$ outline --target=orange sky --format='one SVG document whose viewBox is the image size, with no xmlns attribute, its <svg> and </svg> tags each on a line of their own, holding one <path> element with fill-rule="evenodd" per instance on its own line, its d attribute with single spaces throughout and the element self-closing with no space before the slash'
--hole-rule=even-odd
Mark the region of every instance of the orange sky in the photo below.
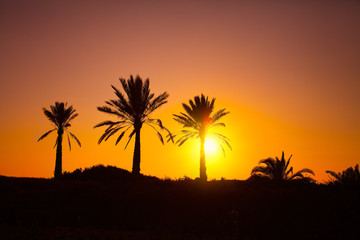
<svg viewBox="0 0 360 240">
<path fill-rule="evenodd" d="M 52 127 L 40 109 L 59 101 L 66 101 L 74 106 L 80 115 L 74 121 L 71 129 L 83 143 L 82 149 L 74 146 L 71 153 L 64 143 L 63 156 L 63 171 L 70 171 L 99 164 L 112 165 L 131 170 L 133 143 L 124 151 L 124 143 L 114 147 L 115 138 L 97 146 L 97 140 L 104 129 L 93 129 L 94 125 L 109 118 L 95 109 L 114 96 L 110 84 L 121 87 L 117 79 L 132 74 L 150 78 L 150 88 L 157 94 L 167 91 L 170 95 L 169 102 L 155 113 L 173 131 L 181 130 L 171 115 L 181 110 L 181 103 L 201 93 L 217 98 L 216 109 L 226 107 L 231 113 L 223 119 L 227 126 L 222 132 L 231 139 L 233 151 L 227 151 L 225 159 L 220 153 L 208 157 L 207 170 L 209 178 L 246 179 L 260 159 L 277 156 L 284 150 L 287 157 L 293 153 L 292 164 L 295 170 L 307 167 L 313 169 L 318 180 L 328 180 L 325 170 L 341 171 L 360 162 L 360 2 L 354 1 L 169 1 L 16 1 L 0 1 L 0 74 L 1 79 L 0 112 L 0 176 L 52 177 L 54 171 L 55 151 L 52 147 L 56 138 L 54 134 L 37 144 L 37 139 Z M 194 178 L 199 176 L 199 155 L 195 140 L 180 147 L 168 144 L 163 147 L 152 130 L 143 128 L 141 173 L 161 177 L 179 178 L 185 175 Z"/>
</svg>

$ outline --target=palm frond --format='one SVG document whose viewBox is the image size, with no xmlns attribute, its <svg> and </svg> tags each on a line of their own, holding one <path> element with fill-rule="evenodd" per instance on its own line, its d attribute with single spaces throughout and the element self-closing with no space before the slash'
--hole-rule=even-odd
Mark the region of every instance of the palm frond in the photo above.
<svg viewBox="0 0 360 240">
<path fill-rule="evenodd" d="M 147 78 L 144 82 L 142 88 L 142 93 L 141 95 L 145 97 L 143 98 L 147 98 L 143 100 L 145 101 L 149 101 L 152 98 L 153 94 L 152 95 L 149 99 L 150 94 L 149 83 L 149 79 Z"/>
<path fill-rule="evenodd" d="M 105 131 L 100 137 L 98 141 L 98 144 L 100 144 L 104 139 L 110 132 L 111 131 Z"/>
<path fill-rule="evenodd" d="M 112 126 L 116 124 L 123 123 L 126 121 L 119 121 L 113 122 L 115 121 L 106 120 L 108 121 L 104 121 L 94 126 L 94 128 L 98 128 L 99 127 L 108 125 Z"/>
<path fill-rule="evenodd" d="M 192 138 L 197 137 L 199 136 L 197 132 L 193 132 L 193 133 L 184 134 L 183 136 L 176 141 L 176 145 L 177 143 L 179 147 L 180 146 L 186 142 L 188 140 Z"/>
<path fill-rule="evenodd" d="M 105 139 L 103 140 L 106 141 L 113 135 L 121 129 L 125 127 L 126 126 L 120 126 L 112 128 L 107 131 L 108 133 Z"/>
<path fill-rule="evenodd" d="M 159 138 L 163 145 L 164 143 L 164 141 L 162 136 L 160 132 L 153 126 L 148 122 L 145 123 L 152 128 L 153 130 L 154 128 L 154 130 L 157 134 Z"/>
<path fill-rule="evenodd" d="M 80 147 L 81 147 L 81 143 L 77 137 L 72 133 L 69 131 L 68 131 L 71 137 L 76 141 L 79 146 Z"/>
<path fill-rule="evenodd" d="M 304 176 L 301 172 L 297 172 L 295 173 L 288 178 L 290 180 L 292 180 L 298 178 L 304 178 Z"/>
<path fill-rule="evenodd" d="M 287 169 L 290 163 L 290 161 L 292 157 L 292 156 L 291 154 L 285 165 L 285 169 Z M 283 155 L 282 159 L 284 159 L 285 162 L 284 154 L 284 150 L 282 153 L 282 157 Z"/>
<path fill-rule="evenodd" d="M 337 180 L 340 180 L 341 179 L 341 175 L 339 172 L 339 174 L 333 171 L 327 170 L 326 169 L 326 173 L 330 174 L 331 176 Z"/>
<path fill-rule="evenodd" d="M 101 106 L 103 107 L 97 107 L 98 110 L 105 113 L 113 115 L 117 115 L 116 116 L 123 119 L 127 117 L 123 116 L 125 115 L 119 112 L 118 111 L 106 106 Z"/>
<path fill-rule="evenodd" d="M 43 108 L 43 111 L 45 115 L 50 121 L 56 125 L 57 125 L 56 117 L 54 116 L 52 112 L 51 112 L 45 108 Z"/>
<path fill-rule="evenodd" d="M 180 113 L 182 116 L 174 114 L 172 115 L 176 118 L 173 118 L 174 120 L 183 125 L 183 127 L 189 127 L 198 128 L 198 123 L 197 123 L 190 117 L 183 113 Z"/>
<path fill-rule="evenodd" d="M 225 150 L 222 144 L 217 143 L 218 147 L 219 145 L 221 149 L 223 153 L 224 158 L 226 156 L 225 151 Z"/>
<path fill-rule="evenodd" d="M 133 115 L 133 109 L 131 105 L 131 102 L 127 99 L 125 97 L 115 86 L 111 85 L 115 93 L 115 95 L 119 98 L 116 100 L 111 100 L 111 103 L 113 103 L 108 105 L 115 107 L 116 107 L 117 110 L 122 112 L 124 114 L 129 117 Z"/>
<path fill-rule="evenodd" d="M 146 123 L 150 124 L 154 124 L 160 127 L 160 129 L 167 132 L 168 134 L 169 140 L 171 140 L 174 144 L 174 139 L 171 132 L 170 131 L 170 130 L 165 127 L 160 119 L 147 119 Z"/>
<path fill-rule="evenodd" d="M 223 135 L 218 133 L 212 132 L 211 134 L 215 135 L 216 139 L 217 139 L 226 144 L 231 151 L 232 149 L 232 148 L 229 142 L 230 140 L 230 139 Z"/>
<path fill-rule="evenodd" d="M 119 78 L 120 82 L 121 83 L 124 90 L 128 97 L 128 99 L 131 95 L 131 92 L 129 86 L 131 82 L 134 82 L 133 76 L 131 75 L 130 74 L 130 78 L 127 82 L 124 78 Z M 113 88 L 115 88 L 114 86 Z"/>
<path fill-rule="evenodd" d="M 286 177 L 291 173 L 293 173 L 293 167 L 292 167 L 287 171 L 286 171 L 285 176 Z M 285 169 L 286 170 L 286 167 Z"/>
<path fill-rule="evenodd" d="M 71 114 L 69 118 L 66 120 L 66 124 L 69 124 L 69 122 L 76 118 L 79 114 L 77 113 L 73 114 Z"/>
<path fill-rule="evenodd" d="M 303 179 L 313 179 L 309 176 L 305 176 L 304 173 L 307 173 L 312 175 L 315 176 L 315 173 L 310 169 L 306 168 L 304 169 L 303 169 L 293 174 L 290 178 L 290 179 L 294 179 L 298 178 Z"/>
<path fill-rule="evenodd" d="M 115 143 L 116 146 L 120 141 L 124 135 L 126 133 L 127 129 L 121 133 L 117 139 Z"/>
<path fill-rule="evenodd" d="M 71 146 L 70 139 L 68 131 L 65 133 L 67 133 L 67 137 L 68 141 L 69 149 L 71 152 Z"/>
<path fill-rule="evenodd" d="M 57 137 L 55 143 L 53 147 L 54 148 L 58 145 L 58 141 L 59 139 Z"/>
<path fill-rule="evenodd" d="M 147 105 L 147 107 L 144 113 L 144 117 L 146 117 L 150 115 L 153 112 L 159 108 L 163 105 L 167 103 L 167 100 L 166 100 L 169 96 L 169 95 L 166 91 L 158 96 L 150 102 Z"/>
<path fill-rule="evenodd" d="M 266 159 L 261 160 L 260 159 L 259 164 L 263 164 L 267 165 L 267 166 L 272 168 L 273 170 L 275 167 L 276 160 L 272 158 L 268 158 Z"/>
<path fill-rule="evenodd" d="M 263 166 L 256 166 L 252 169 L 251 174 L 251 175 L 260 174 L 262 174 L 267 175 L 268 173 L 268 168 Z"/>
<path fill-rule="evenodd" d="M 57 128 L 50 130 L 44 134 L 37 140 L 38 142 L 47 136 L 52 132 L 58 129 L 55 129 Z"/>
<path fill-rule="evenodd" d="M 124 149 L 126 149 L 129 143 L 133 136 L 136 132 L 135 128 L 130 134 L 129 137 L 129 139 Z"/>
<path fill-rule="evenodd" d="M 191 138 L 185 138 L 180 141 L 180 139 L 175 143 L 179 145 L 177 146 L 179 146 L 183 145 L 186 141 L 190 139 Z"/>
<path fill-rule="evenodd" d="M 182 103 L 182 105 L 188 116 L 189 116 L 195 120 L 196 120 L 193 114 L 194 113 L 194 109 L 196 109 L 196 107 L 193 103 L 192 100 L 189 100 L 190 106 L 189 106 L 184 103 Z"/>
<path fill-rule="evenodd" d="M 313 170 L 306 168 L 303 169 L 298 172 L 305 173 L 307 173 L 315 176 L 315 174 Z"/>
<path fill-rule="evenodd" d="M 161 136 L 160 132 L 156 131 L 159 138 L 162 144 L 164 145 L 164 141 L 162 135 Z"/>
<path fill-rule="evenodd" d="M 120 134 L 115 143 L 115 147 L 117 145 L 124 135 L 132 126 L 131 124 L 130 126 L 129 126 Z M 122 126 L 121 129 L 125 127 L 127 126 Z"/>
<path fill-rule="evenodd" d="M 225 127 L 226 125 L 224 123 L 220 122 L 221 123 L 216 123 L 211 125 L 211 127 Z"/>
<path fill-rule="evenodd" d="M 223 117 L 230 113 L 231 112 L 224 112 L 226 111 L 225 107 L 224 109 L 222 109 L 216 112 L 212 117 L 212 121 L 213 125 L 215 123 Z"/>
</svg>

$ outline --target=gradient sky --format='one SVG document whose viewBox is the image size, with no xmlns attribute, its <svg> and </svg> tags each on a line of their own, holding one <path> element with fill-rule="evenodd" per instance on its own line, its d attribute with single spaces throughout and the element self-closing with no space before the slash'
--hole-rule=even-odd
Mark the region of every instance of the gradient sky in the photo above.
<svg viewBox="0 0 360 240">
<path fill-rule="evenodd" d="M 110 117 L 95 109 L 114 97 L 111 84 L 120 88 L 119 77 L 128 78 L 131 73 L 149 79 L 152 91 L 157 94 L 167 91 L 170 95 L 169 102 L 156 112 L 153 117 L 161 118 L 173 132 L 181 129 L 172 118 L 172 114 L 181 111 L 181 103 L 202 93 L 216 98 L 216 109 L 227 108 L 231 113 L 223 119 L 227 126 L 222 132 L 230 138 L 233 149 L 224 157 L 218 153 L 207 158 L 207 171 L 209 179 L 246 179 L 260 159 L 277 156 L 284 150 L 286 158 L 293 154 L 292 163 L 294 169 L 309 168 L 315 171 L 317 180 L 328 180 L 325 170 L 341 171 L 360 162 L 360 2 L 335 0 L 301 1 L 112 1 L 70 0 L 66 1 L 6 1 L 0 0 L 0 112 L 0 176 L 52 177 L 55 164 L 55 133 L 38 143 L 37 139 L 52 126 L 40 110 L 59 101 L 67 102 L 77 109 L 79 117 L 74 120 L 71 129 L 83 143 L 82 149 L 74 145 L 70 153 L 65 143 L 63 151 L 63 171 L 70 171 L 99 164 L 112 165 L 131 170 L 134 142 L 124 151 L 125 141 L 115 148 L 113 138 L 98 146 L 97 141 L 104 129 L 93 129 L 94 125 Z M 141 172 L 162 178 L 199 177 L 199 151 L 195 140 L 180 147 L 170 144 L 162 146 L 153 130 L 144 128 L 142 136 L 142 153 Z"/>
</svg>

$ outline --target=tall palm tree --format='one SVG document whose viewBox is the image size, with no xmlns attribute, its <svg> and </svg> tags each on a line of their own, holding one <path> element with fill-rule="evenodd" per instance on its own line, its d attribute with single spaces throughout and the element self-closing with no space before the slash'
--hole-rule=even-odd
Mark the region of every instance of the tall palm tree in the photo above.
<svg viewBox="0 0 360 240">
<path fill-rule="evenodd" d="M 53 124 L 54 128 L 50 130 L 41 136 L 38 140 L 39 141 L 46 137 L 52 132 L 57 130 L 58 135 L 54 147 L 57 146 L 56 155 L 56 160 L 54 174 L 55 179 L 61 176 L 62 172 L 62 141 L 64 132 L 66 132 L 68 139 L 68 144 L 71 151 L 71 147 L 70 136 L 74 139 L 81 148 L 81 143 L 75 135 L 67 129 L 71 126 L 70 122 L 79 115 L 76 111 L 72 106 L 67 107 L 67 103 L 59 102 L 55 102 L 55 105 L 50 105 L 50 111 L 43 107 L 43 111 L 45 115 L 50 121 Z"/>
<path fill-rule="evenodd" d="M 189 105 L 183 103 L 182 105 L 186 113 L 180 112 L 180 115 L 173 114 L 174 120 L 183 125 L 183 129 L 178 133 L 173 135 L 173 137 L 180 136 L 176 143 L 180 146 L 185 143 L 188 139 L 195 138 L 200 138 L 200 179 L 206 181 L 207 179 L 206 171 L 205 154 L 205 142 L 207 134 L 211 134 L 220 141 L 217 141 L 225 154 L 225 151 L 222 145 L 224 143 L 231 149 L 228 138 L 220 133 L 209 131 L 211 128 L 218 127 L 225 127 L 224 123 L 218 121 L 223 117 L 229 113 L 225 108 L 218 111 L 211 115 L 214 109 L 215 97 L 210 102 L 208 97 L 201 94 L 201 96 L 195 96 L 193 100 L 189 99 Z"/>
<path fill-rule="evenodd" d="M 282 152 L 282 156 L 280 160 L 277 156 L 276 159 L 270 158 L 265 159 L 259 161 L 259 164 L 265 164 L 265 166 L 257 166 L 252 169 L 251 175 L 253 175 L 264 176 L 274 180 L 290 180 L 301 179 L 309 181 L 313 181 L 313 179 L 309 176 L 303 174 L 307 173 L 313 175 L 315 175 L 313 171 L 311 169 L 305 168 L 295 173 L 293 173 L 293 167 L 288 168 L 289 166 L 292 155 L 290 157 L 287 161 L 286 159 L 285 161 L 284 152 Z"/>
<path fill-rule="evenodd" d="M 118 121 L 107 120 L 98 124 L 93 128 L 104 126 L 108 127 L 98 140 L 99 145 L 103 140 L 107 141 L 110 137 L 120 130 L 122 130 L 115 143 L 117 145 L 124 135 L 131 127 L 133 128 L 129 136 L 128 142 L 125 146 L 125 150 L 134 135 L 135 135 L 135 142 L 132 171 L 135 174 L 140 174 L 140 132 L 144 123 L 155 130 L 161 142 L 164 144 L 164 141 L 162 135 L 157 128 L 164 130 L 171 136 L 170 131 L 164 127 L 160 119 L 152 119 L 150 116 L 154 111 L 166 103 L 169 95 L 165 92 L 156 97 L 150 92 L 149 85 L 149 79 L 143 80 L 137 75 L 134 80 L 133 75 L 130 75 L 130 79 L 126 80 L 122 78 L 119 79 L 125 92 L 126 96 L 122 93 L 117 88 L 112 85 L 112 87 L 117 97 L 117 99 L 106 101 L 106 106 L 96 108 L 100 111 L 117 117 Z"/>
</svg>

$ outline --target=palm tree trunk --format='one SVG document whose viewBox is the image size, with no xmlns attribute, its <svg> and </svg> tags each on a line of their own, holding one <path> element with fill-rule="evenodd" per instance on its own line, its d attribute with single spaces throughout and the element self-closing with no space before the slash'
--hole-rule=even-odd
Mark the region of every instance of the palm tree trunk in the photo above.
<svg viewBox="0 0 360 240">
<path fill-rule="evenodd" d="M 200 152 L 200 179 L 204 181 L 207 181 L 206 169 L 205 160 L 205 134 L 201 136 L 200 137 L 201 141 Z"/>
<path fill-rule="evenodd" d="M 132 173 L 136 175 L 139 175 L 140 173 L 140 152 L 141 154 L 140 147 L 140 129 L 142 128 L 138 128 L 136 131 L 135 136 L 135 145 L 134 149 L 133 160 Z"/>
<path fill-rule="evenodd" d="M 56 155 L 56 160 L 54 174 L 54 178 L 56 179 L 60 177 L 62 173 L 62 140 L 63 130 L 61 129 L 62 130 L 58 130 L 57 146 Z"/>
</svg>

